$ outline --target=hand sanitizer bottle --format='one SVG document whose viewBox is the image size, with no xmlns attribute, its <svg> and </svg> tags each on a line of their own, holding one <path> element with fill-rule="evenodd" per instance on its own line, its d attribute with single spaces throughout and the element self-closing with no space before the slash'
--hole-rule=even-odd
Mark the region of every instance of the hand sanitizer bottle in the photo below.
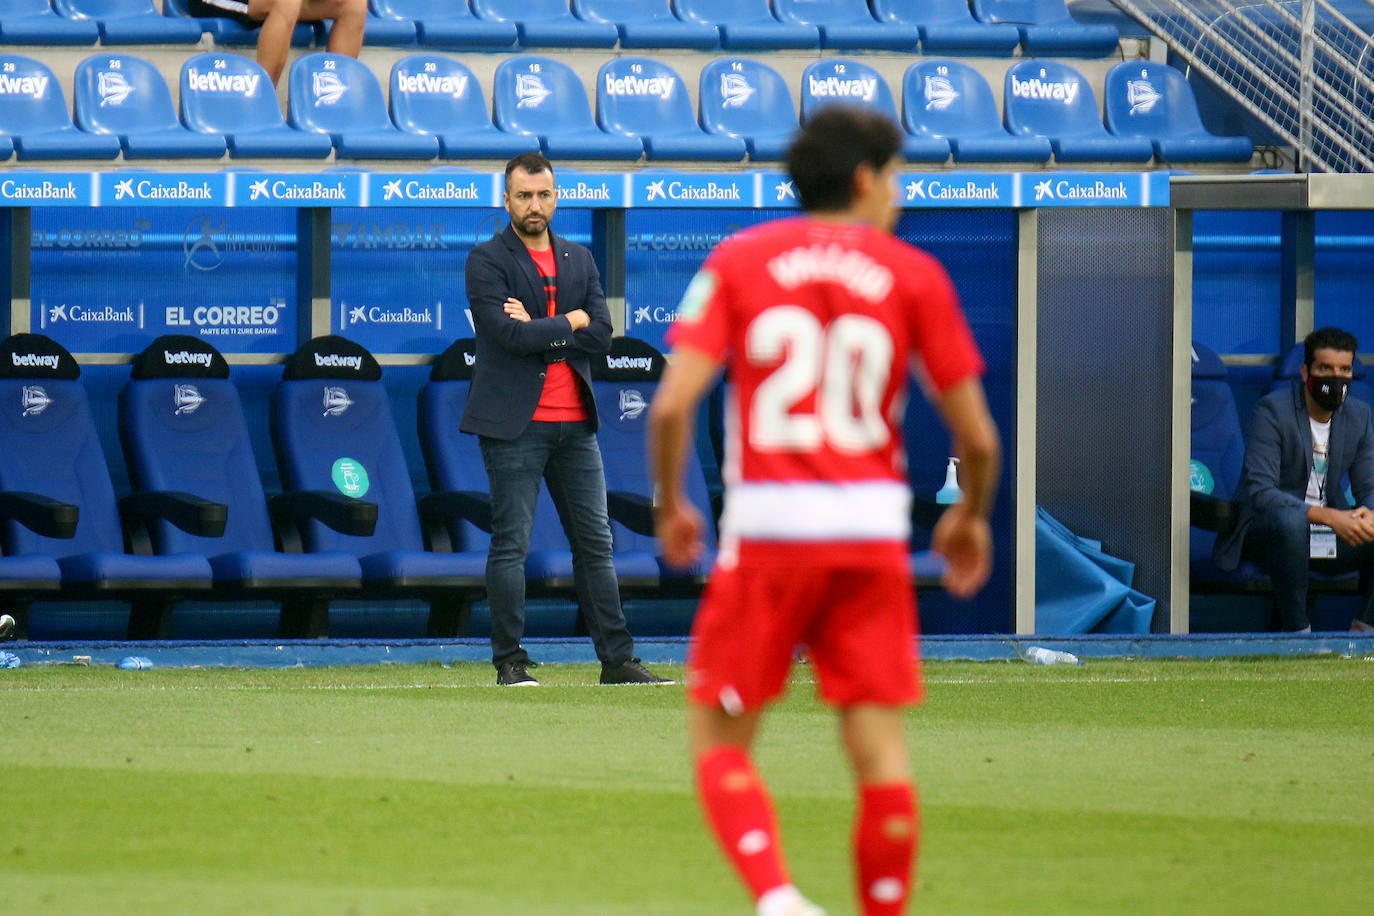
<svg viewBox="0 0 1374 916">
<path fill-rule="evenodd" d="M 957 466 L 959 458 L 949 457 L 944 485 L 936 492 L 935 499 L 936 504 L 953 504 L 962 500 L 962 491 L 957 480 Z"/>
</svg>

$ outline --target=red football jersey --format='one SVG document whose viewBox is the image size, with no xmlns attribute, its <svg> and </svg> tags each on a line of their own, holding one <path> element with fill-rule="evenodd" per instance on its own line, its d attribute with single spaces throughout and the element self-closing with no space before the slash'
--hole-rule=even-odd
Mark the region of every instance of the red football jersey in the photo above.
<svg viewBox="0 0 1374 916">
<path fill-rule="evenodd" d="M 984 369 L 947 272 L 933 257 L 871 226 L 799 217 L 762 224 L 726 240 L 711 254 L 685 294 L 668 340 L 673 346 L 694 349 L 726 363 L 731 388 L 726 410 L 725 507 L 721 522 L 723 547 L 736 540 L 803 542 L 908 541 L 910 501 L 901 429 L 910 370 L 938 393 Z"/>
</svg>

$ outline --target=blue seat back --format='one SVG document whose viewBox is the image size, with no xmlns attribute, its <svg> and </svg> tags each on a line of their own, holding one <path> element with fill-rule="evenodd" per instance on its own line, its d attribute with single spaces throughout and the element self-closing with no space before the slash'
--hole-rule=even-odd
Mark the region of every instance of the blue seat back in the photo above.
<svg viewBox="0 0 1374 916">
<path fill-rule="evenodd" d="M 151 0 L 53 0 L 53 5 L 57 12 L 66 17 L 76 19 L 114 19 L 158 14 Z"/>
<path fill-rule="evenodd" d="M 599 68 L 597 76 L 597 117 L 601 127 L 609 132 L 637 136 L 698 132 L 694 110 L 685 81 L 673 68 L 664 63 L 648 58 L 627 56 L 609 60 Z"/>
<path fill-rule="evenodd" d="M 910 66 L 904 74 L 902 112 L 903 124 L 908 131 L 918 136 L 953 137 L 969 134 L 985 134 L 991 131 L 1003 132 L 998 106 L 990 86 L 976 69 L 962 61 L 945 60 L 924 60 Z"/>
<path fill-rule="evenodd" d="M 472 0 L 472 8 L 478 18 L 501 21 L 522 22 L 559 22 L 573 19 L 567 0 Z"/>
<path fill-rule="evenodd" d="M 160 71 L 148 61 L 130 54 L 101 53 L 84 59 L 76 66 L 73 88 L 76 124 L 88 132 L 122 135 L 151 130 L 177 129 L 181 127 L 170 90 Z"/>
<path fill-rule="evenodd" d="M 288 110 L 291 123 L 298 128 L 318 133 L 338 134 L 355 131 L 394 130 L 380 84 L 370 68 L 364 63 L 345 55 L 323 52 L 304 55 L 292 65 L 288 79 Z"/>
<path fill-rule="evenodd" d="M 131 482 L 139 490 L 185 492 L 229 507 L 224 536 L 213 538 L 196 536 L 161 520 L 154 525 L 152 535 L 158 553 L 192 552 L 208 555 L 250 550 L 274 550 L 274 539 L 251 438 L 237 387 L 230 381 L 228 364 L 215 347 L 190 335 L 168 335 L 155 339 L 135 360 L 130 380 L 121 391 L 119 403 L 119 433 Z"/>
<path fill-rule="evenodd" d="M 653 491 L 646 448 L 648 411 L 666 364 L 664 355 L 646 341 L 625 337 L 615 337 L 609 353 L 592 358 L 593 394 L 599 417 L 598 441 L 601 450 L 608 492 L 620 492 L 637 495 L 648 501 Z M 712 517 L 705 475 L 696 448 L 688 448 L 684 473 L 687 496 L 706 520 Z M 636 533 L 613 520 L 612 529 L 616 552 L 637 551 L 657 553 L 657 546 L 653 537 Z M 713 527 L 708 521 L 703 530 L 704 546 L 713 551 L 716 545 Z"/>
<path fill-rule="evenodd" d="M 1105 136 L 1106 132 L 1091 85 L 1077 69 L 1059 62 L 1037 59 L 1021 61 L 1008 68 L 1005 79 L 1004 114 L 1006 127 L 1014 134 L 1054 137 L 1081 136 Z"/>
<path fill-rule="evenodd" d="M 866 0 L 774 0 L 773 4 L 776 16 L 782 21 L 806 25 L 833 26 L 840 25 L 877 25 Z"/>
<path fill-rule="evenodd" d="M 876 18 L 881 21 L 927 25 L 932 24 L 942 24 L 974 25 L 974 18 L 967 0 L 871 0 L 871 7 Z"/>
<path fill-rule="evenodd" d="M 673 0 L 678 17 L 685 21 L 713 25 L 728 25 L 735 24 L 779 22 L 770 11 L 769 0 Z"/>
<path fill-rule="evenodd" d="M 802 121 L 806 122 L 821 108 L 829 104 L 850 104 L 868 108 L 897 121 L 897 110 L 890 87 L 880 73 L 870 65 L 852 59 L 828 58 L 808 65 L 802 75 L 801 106 Z"/>
<path fill-rule="evenodd" d="M 17 54 L 0 54 L 0 72 L 8 78 L 9 92 L 0 93 L 0 134 L 21 134 L 73 127 L 73 122 L 61 85 L 53 71 L 39 60 Z"/>
<path fill-rule="evenodd" d="M 476 77 L 467 66 L 453 58 L 443 55 L 424 53 L 407 56 L 397 61 L 391 69 L 389 98 L 393 123 L 404 130 L 420 133 L 454 133 L 473 128 L 484 129 L 493 127 L 482 88 Z"/>
<path fill-rule="evenodd" d="M 784 78 L 768 64 L 745 58 L 731 57 L 715 59 L 702 67 L 699 80 L 699 105 L 702 125 L 710 132 L 743 137 L 758 135 L 793 133 L 798 129 L 798 119 L 792 96 Z"/>
<path fill-rule="evenodd" d="M 971 9 L 978 20 L 987 23 L 1004 23 L 1020 25 L 1040 25 L 1074 23 L 1064 0 L 971 0 Z"/>
<path fill-rule="evenodd" d="M 288 360 L 280 383 L 273 398 L 270 424 L 274 450 L 284 489 L 334 492 L 378 504 L 378 518 L 374 534 L 366 537 L 342 534 L 318 522 L 308 522 L 302 531 L 306 547 L 311 551 L 342 550 L 362 556 L 389 550 L 423 550 L 423 541 L 410 474 L 377 361 L 364 348 L 344 338 L 330 335 L 306 341 Z"/>
<path fill-rule="evenodd" d="M 1214 351 L 1195 341 L 1192 346 L 1191 405 L 1190 489 L 1225 499 L 1233 499 L 1239 486 L 1245 450 L 1244 435 L 1236 401 L 1229 381 L 1226 367 Z"/>
<path fill-rule="evenodd" d="M 1143 136 L 1153 138 L 1206 133 L 1199 114 L 1196 100 L 1185 77 L 1172 66 L 1148 61 L 1129 61 L 1115 65 L 1106 75 L 1104 86 L 1105 122 L 1113 133 L 1124 136 Z"/>
<path fill-rule="evenodd" d="M 223 53 L 201 53 L 188 58 L 183 64 L 180 77 L 180 100 L 182 116 L 186 125 L 197 131 L 226 134 L 284 127 L 285 123 L 274 87 L 265 70 L 251 58 L 243 55 Z"/>
<path fill-rule="evenodd" d="M 470 20 L 474 18 L 466 2 L 462 0 L 369 0 L 369 5 L 373 14 L 384 18 L 422 20 L 429 19 L 440 20 Z"/>
<path fill-rule="evenodd" d="M 92 552 L 123 553 L 123 537 L 111 477 L 85 388 L 79 380 L 79 365 L 62 346 L 44 335 L 14 334 L 0 342 L 0 490 L 33 493 L 78 507 L 79 518 L 73 539 L 46 538 L 13 521 L 3 521 L 4 551 L 9 554 L 42 554 L 58 558 Z"/>
<path fill-rule="evenodd" d="M 668 23 L 681 22 L 674 15 L 670 6 L 670 0 L 573 0 L 572 7 L 575 15 L 588 21 L 624 24 Z"/>
<path fill-rule="evenodd" d="M 547 57 L 524 54 L 501 61 L 495 70 L 493 95 L 495 120 L 501 129 L 517 133 L 546 135 L 570 132 L 599 131 L 594 121 L 588 96 L 580 78 L 568 65 Z"/>
</svg>

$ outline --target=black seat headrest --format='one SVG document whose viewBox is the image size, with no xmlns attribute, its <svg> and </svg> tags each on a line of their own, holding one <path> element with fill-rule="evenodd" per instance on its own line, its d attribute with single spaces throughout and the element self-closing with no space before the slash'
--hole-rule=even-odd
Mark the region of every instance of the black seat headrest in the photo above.
<svg viewBox="0 0 1374 916">
<path fill-rule="evenodd" d="M 325 378 L 346 379 L 357 381 L 377 381 L 381 379 L 381 367 L 373 355 L 364 347 L 339 335 L 324 335 L 312 339 L 301 345 L 286 361 L 283 372 L 283 380 L 299 380 Z"/>
<path fill-rule="evenodd" d="M 80 367 L 73 356 L 60 344 L 44 334 L 19 333 L 8 336 L 0 344 L 0 377 L 13 378 L 42 378 L 74 380 L 80 376 Z"/>
<path fill-rule="evenodd" d="M 471 338 L 463 338 L 455 341 L 434 359 L 429 377 L 430 381 L 464 381 L 472 379 L 474 366 L 476 361 L 475 340 Z"/>
<path fill-rule="evenodd" d="M 131 379 L 138 380 L 173 377 L 190 377 L 227 379 L 231 373 L 226 359 L 213 345 L 195 336 L 174 334 L 157 337 L 135 357 L 131 372 Z"/>
</svg>

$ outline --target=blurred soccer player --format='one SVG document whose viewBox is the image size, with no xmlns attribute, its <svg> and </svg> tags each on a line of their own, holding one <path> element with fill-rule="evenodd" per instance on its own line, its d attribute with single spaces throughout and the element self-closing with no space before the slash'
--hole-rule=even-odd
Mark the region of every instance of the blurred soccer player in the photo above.
<svg viewBox="0 0 1374 916">
<path fill-rule="evenodd" d="M 681 480 L 696 408 L 724 365 L 732 385 L 726 420 L 725 498 L 716 566 L 695 621 L 688 663 L 689 737 L 699 798 L 710 828 L 764 916 L 821 913 L 791 883 L 768 790 L 749 756 L 760 714 L 784 689 L 795 646 L 808 646 L 823 701 L 838 708 L 841 738 L 858 784 L 853 852 L 860 909 L 867 916 L 903 913 L 911 890 L 920 820 L 903 731 L 903 708 L 923 698 L 908 555 L 911 501 L 899 424 L 910 372 L 920 378 L 950 434 L 962 470 L 963 501 L 950 507 L 934 529 L 932 545 L 948 561 L 943 584 L 954 596 L 971 597 L 985 584 L 991 568 L 990 512 L 999 468 L 1000 442 L 982 391 L 983 364 L 945 270 L 932 258 L 895 238 L 899 132 L 886 118 L 836 105 L 814 116 L 790 147 L 786 162 L 806 215 L 748 229 L 718 246 L 689 287 L 670 335 L 672 358 L 650 412 L 649 450 L 658 495 L 656 526 L 667 561 L 684 565 L 699 555 L 702 519 L 685 497 Z"/>
</svg>

